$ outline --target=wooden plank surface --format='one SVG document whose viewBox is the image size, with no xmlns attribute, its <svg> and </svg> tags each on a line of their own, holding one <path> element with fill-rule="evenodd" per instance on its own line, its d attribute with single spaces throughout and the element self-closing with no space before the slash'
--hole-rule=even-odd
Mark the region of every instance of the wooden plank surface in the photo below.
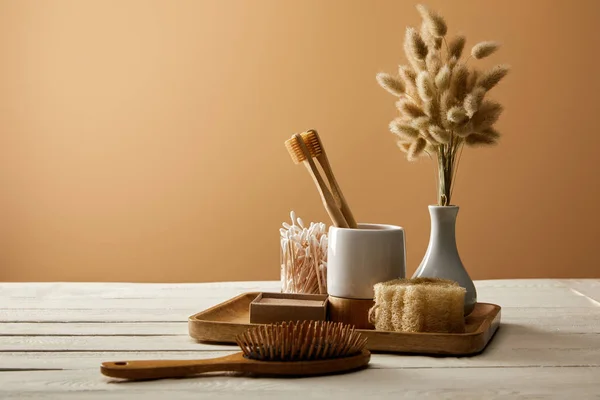
<svg viewBox="0 0 600 400">
<path fill-rule="evenodd" d="M 179 380 L 116 384 L 101 375 L 98 370 L 99 362 L 132 359 L 190 359 L 215 357 L 237 351 L 235 346 L 219 346 L 196 343 L 188 337 L 186 319 L 191 315 L 243 292 L 254 291 L 278 291 L 279 282 L 241 282 L 190 284 L 62 283 L 0 283 L 0 399 L 55 398 L 67 399 L 128 398 L 138 395 L 148 399 L 169 397 L 218 399 L 242 395 L 247 398 L 307 398 L 331 398 L 332 391 L 346 398 L 360 398 L 377 392 L 379 398 L 436 398 L 555 397 L 599 398 L 600 389 L 600 280 L 573 280 L 501 280 L 476 282 L 479 300 L 499 304 L 503 307 L 501 328 L 485 353 L 473 357 L 447 358 L 377 354 L 373 356 L 370 369 L 353 374 L 329 377 L 296 379 L 259 379 L 240 376 L 222 375 Z"/>
<path fill-rule="evenodd" d="M 3 383 L 0 387 L 0 395 L 5 399 L 7 394 L 20 395 L 43 392 L 46 397 L 51 394 L 62 399 L 66 392 L 76 393 L 81 399 L 94 392 L 117 393 L 123 396 L 142 396 L 146 399 L 179 398 L 181 392 L 193 392 L 197 398 L 211 399 L 219 393 L 262 399 L 266 396 L 283 399 L 302 394 L 294 398 L 312 398 L 319 394 L 328 394 L 327 398 L 358 399 L 368 395 L 378 398 L 428 398 L 487 399 L 510 396 L 566 398 L 578 393 L 578 399 L 591 398 L 598 393 L 598 380 L 600 376 L 600 367 L 496 368 L 493 372 L 488 368 L 418 368 L 414 369 L 394 368 L 387 369 L 371 368 L 354 373 L 322 377 L 292 379 L 256 378 L 224 374 L 198 377 L 191 379 L 174 379 L 155 381 L 119 383 L 104 377 L 94 370 L 2 372 Z"/>
</svg>

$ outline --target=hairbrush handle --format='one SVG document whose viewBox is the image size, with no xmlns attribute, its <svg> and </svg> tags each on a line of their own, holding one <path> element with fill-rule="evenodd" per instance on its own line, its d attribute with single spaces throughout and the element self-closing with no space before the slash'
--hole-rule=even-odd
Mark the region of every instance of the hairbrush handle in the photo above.
<svg viewBox="0 0 600 400">
<path fill-rule="evenodd" d="M 243 357 L 243 353 L 238 353 L 218 358 L 199 360 L 141 360 L 109 362 L 103 362 L 101 366 L 101 373 L 109 377 L 133 380 L 141 380 L 184 377 L 209 372 L 238 371 L 243 372 L 245 371 L 250 372 L 247 366 L 253 364 L 251 361 Z"/>
</svg>

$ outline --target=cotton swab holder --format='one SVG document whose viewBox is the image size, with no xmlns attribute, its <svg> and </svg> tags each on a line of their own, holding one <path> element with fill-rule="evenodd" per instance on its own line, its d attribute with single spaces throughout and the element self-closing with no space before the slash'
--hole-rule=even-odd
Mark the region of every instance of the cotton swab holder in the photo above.
<svg viewBox="0 0 600 400">
<path fill-rule="evenodd" d="M 307 226 L 292 210 L 290 214 L 291 224 L 284 222 L 280 231 L 280 253 L 282 292 L 287 293 L 312 294 L 327 294 L 327 279 L 326 275 L 328 238 L 325 224 L 312 222 Z"/>
</svg>

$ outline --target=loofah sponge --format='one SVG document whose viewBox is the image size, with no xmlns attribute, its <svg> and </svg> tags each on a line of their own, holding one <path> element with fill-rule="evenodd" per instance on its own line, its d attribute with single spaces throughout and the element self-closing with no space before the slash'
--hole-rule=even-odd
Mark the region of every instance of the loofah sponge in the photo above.
<svg viewBox="0 0 600 400">
<path fill-rule="evenodd" d="M 374 284 L 375 304 L 369 313 L 370 322 L 375 325 L 376 330 L 407 332 L 431 332 L 464 333 L 465 329 L 464 312 L 464 298 L 466 290 L 453 281 L 436 278 L 416 278 L 412 279 L 400 279 Z"/>
</svg>

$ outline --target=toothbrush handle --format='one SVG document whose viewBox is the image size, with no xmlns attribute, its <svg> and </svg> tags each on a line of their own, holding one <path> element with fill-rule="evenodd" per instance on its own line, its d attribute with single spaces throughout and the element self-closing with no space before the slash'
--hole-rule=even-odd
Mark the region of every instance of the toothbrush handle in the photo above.
<svg viewBox="0 0 600 400">
<path fill-rule="evenodd" d="M 325 152 L 324 147 L 322 147 L 322 153 L 317 159 L 321 165 L 330 184 L 333 190 L 333 195 L 337 198 L 341 211 L 347 222 L 350 228 L 357 228 L 357 223 L 339 186 Z"/>
<path fill-rule="evenodd" d="M 333 196 L 327 187 L 318 170 L 316 165 L 313 160 L 308 149 L 300 135 L 296 134 L 294 136 L 298 144 L 306 157 L 304 163 L 316 185 L 322 200 L 323 204 L 333 223 L 337 227 L 348 228 L 349 226 L 345 219 L 343 214 L 336 204 Z"/>
</svg>

